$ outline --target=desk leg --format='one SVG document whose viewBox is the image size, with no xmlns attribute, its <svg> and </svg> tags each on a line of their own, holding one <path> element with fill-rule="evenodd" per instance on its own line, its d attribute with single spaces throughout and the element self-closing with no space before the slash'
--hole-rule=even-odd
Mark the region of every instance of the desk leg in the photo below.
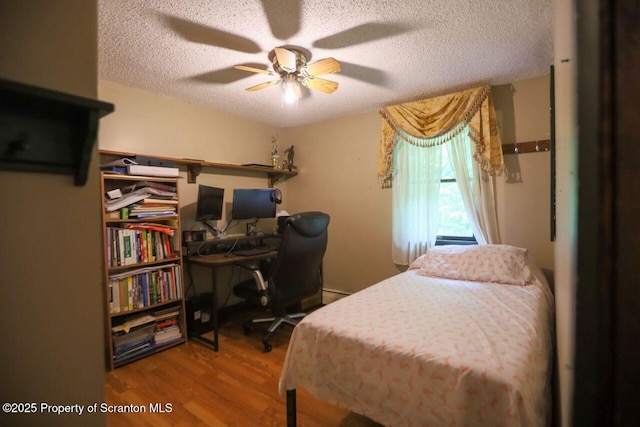
<svg viewBox="0 0 640 427">
<path fill-rule="evenodd" d="M 219 349 L 219 338 L 218 334 L 219 324 L 218 305 L 217 288 L 217 279 L 216 275 L 217 271 L 215 267 L 211 269 L 212 279 L 212 311 L 213 331 L 214 339 L 213 346 L 216 353 Z"/>
<path fill-rule="evenodd" d="M 194 333 L 189 335 L 191 339 L 193 339 L 203 344 L 213 347 L 213 350 L 217 352 L 219 349 L 219 338 L 218 331 L 219 327 L 218 308 L 217 287 L 216 268 L 211 268 L 212 280 L 212 297 L 211 318 L 213 326 L 213 333 L 214 339 L 212 340 L 199 334 Z"/>
</svg>

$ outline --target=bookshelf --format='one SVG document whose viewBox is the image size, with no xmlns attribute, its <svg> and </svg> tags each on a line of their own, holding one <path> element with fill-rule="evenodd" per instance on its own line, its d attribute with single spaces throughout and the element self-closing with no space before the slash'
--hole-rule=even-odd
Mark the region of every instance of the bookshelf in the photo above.
<svg viewBox="0 0 640 427">
<path fill-rule="evenodd" d="M 105 327 L 107 366 L 110 370 L 182 343 L 186 342 L 186 325 L 182 255 L 179 209 L 178 179 L 112 174 L 101 172 L 103 219 L 102 224 L 104 257 Z M 117 195 L 119 189 L 122 196 Z"/>
</svg>

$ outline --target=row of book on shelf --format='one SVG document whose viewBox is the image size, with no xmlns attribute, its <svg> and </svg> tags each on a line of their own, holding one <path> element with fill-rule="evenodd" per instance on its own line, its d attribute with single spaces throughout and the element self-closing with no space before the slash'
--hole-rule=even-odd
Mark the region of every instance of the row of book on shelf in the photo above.
<svg viewBox="0 0 640 427">
<path fill-rule="evenodd" d="M 143 308 L 181 298 L 182 294 L 182 279 L 180 265 L 176 264 L 167 265 L 137 269 L 109 276 L 108 291 L 110 313 L 115 314 Z"/>
<path fill-rule="evenodd" d="M 124 362 L 129 359 L 162 346 L 181 340 L 183 336 L 179 323 L 180 310 L 178 306 L 174 306 L 148 313 L 127 320 L 120 324 L 112 327 L 114 363 Z"/>
<path fill-rule="evenodd" d="M 124 218 L 122 219 L 134 218 L 139 219 L 152 217 L 175 216 L 177 212 L 178 205 L 177 190 L 176 186 L 168 184 L 150 181 L 139 181 L 135 183 L 106 191 L 105 208 L 108 216 L 114 218 Z"/>
<path fill-rule="evenodd" d="M 172 227 L 153 223 L 133 223 L 123 225 L 119 227 L 107 227 L 106 231 L 107 243 L 107 257 L 110 267 L 117 267 L 135 264 L 152 262 L 166 259 L 177 258 L 177 251 L 173 245 L 174 243 L 173 238 L 175 231 Z"/>
</svg>

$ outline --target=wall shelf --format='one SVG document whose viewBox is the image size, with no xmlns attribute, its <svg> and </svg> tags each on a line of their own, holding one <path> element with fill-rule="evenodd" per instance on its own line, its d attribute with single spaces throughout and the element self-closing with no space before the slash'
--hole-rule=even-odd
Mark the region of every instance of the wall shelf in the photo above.
<svg viewBox="0 0 640 427">
<path fill-rule="evenodd" d="M 75 185 L 82 186 L 86 183 L 91 156 L 95 142 L 100 118 L 114 111 L 114 105 L 108 103 L 51 90 L 0 79 L 0 127 L 3 131 L 0 137 L 0 169 L 65 174 L 75 175 Z"/>
<path fill-rule="evenodd" d="M 260 173 L 265 174 L 269 177 L 269 186 L 273 187 L 278 180 L 298 175 L 298 171 L 279 170 L 275 170 L 271 168 L 212 162 L 200 159 L 180 158 L 161 156 L 147 156 L 158 159 L 171 161 L 175 164 L 185 165 L 187 168 L 189 183 L 196 183 L 197 176 L 200 174 L 203 168 L 211 168 L 229 170 L 240 172 Z M 143 155 L 129 152 L 105 150 L 100 150 L 100 154 L 105 155 L 119 157 L 130 157 L 141 156 Z"/>
</svg>

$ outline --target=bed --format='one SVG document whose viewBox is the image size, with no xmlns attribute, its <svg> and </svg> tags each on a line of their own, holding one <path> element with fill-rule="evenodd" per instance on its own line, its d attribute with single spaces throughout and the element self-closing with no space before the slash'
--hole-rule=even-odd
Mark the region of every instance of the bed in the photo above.
<svg viewBox="0 0 640 427">
<path fill-rule="evenodd" d="M 528 257 L 525 249 L 505 245 L 449 246 L 431 249 L 412 264 L 408 270 L 315 311 L 302 320 L 293 331 L 279 382 L 280 394 L 287 395 L 288 425 L 295 425 L 295 389 L 304 388 L 317 398 L 344 407 L 387 426 L 429 426 L 452 425 L 485 426 L 545 426 L 550 422 L 550 374 L 552 357 L 553 299 L 549 286 L 542 272 Z"/>
</svg>

